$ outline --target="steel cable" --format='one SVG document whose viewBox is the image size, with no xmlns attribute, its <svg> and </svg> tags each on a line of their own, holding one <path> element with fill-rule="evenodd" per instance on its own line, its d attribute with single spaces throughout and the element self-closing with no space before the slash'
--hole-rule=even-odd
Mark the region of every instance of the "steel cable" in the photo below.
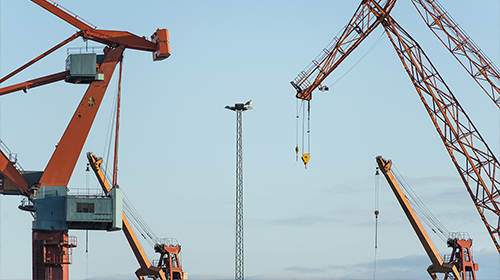
<svg viewBox="0 0 500 280">
<path fill-rule="evenodd" d="M 446 228 L 432 213 L 425 205 L 418 196 L 413 190 L 408 183 L 401 175 L 393 163 L 392 168 L 394 176 L 405 193 L 410 204 L 419 218 L 430 227 L 433 232 L 445 243 L 449 237 L 449 232 Z"/>
<path fill-rule="evenodd" d="M 375 43 L 371 46 L 365 54 L 354 64 L 341 76 L 334 82 L 331 84 L 329 88 L 331 88 L 338 82 L 343 78 L 367 56 L 382 40 L 383 36 L 385 33 L 386 32 L 382 32 L 382 33 Z"/>
<path fill-rule="evenodd" d="M 377 259 L 378 239 L 378 224 L 379 204 L 379 169 L 377 166 L 375 176 L 375 208 L 374 212 L 375 216 L 375 239 L 374 258 L 373 279 L 375 280 L 376 278 L 376 263 Z"/>
<path fill-rule="evenodd" d="M 133 225 L 148 243 L 153 248 L 159 238 L 149 226 L 136 209 L 124 193 L 124 212 L 127 217 Z"/>
</svg>

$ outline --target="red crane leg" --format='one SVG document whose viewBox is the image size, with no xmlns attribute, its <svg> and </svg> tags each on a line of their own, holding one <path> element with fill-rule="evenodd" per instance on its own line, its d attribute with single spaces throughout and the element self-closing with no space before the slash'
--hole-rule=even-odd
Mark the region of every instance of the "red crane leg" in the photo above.
<svg viewBox="0 0 500 280">
<path fill-rule="evenodd" d="M 32 237 L 33 243 L 33 250 L 32 254 L 33 258 L 33 279 L 37 280 L 41 279 L 46 280 L 65 280 L 69 279 L 69 264 L 71 264 L 70 253 L 70 248 L 76 247 L 76 239 L 69 238 L 67 229 L 63 231 L 33 231 Z"/>
<path fill-rule="evenodd" d="M 28 184 L 16 168 L 13 162 L 11 162 L 7 156 L 0 150 L 0 176 L 2 176 L 4 180 L 3 185 L 4 183 L 4 188 L 0 190 L 0 194 L 7 194 L 12 191 L 18 190 L 20 194 L 25 195 L 29 195 L 29 188 Z"/>
</svg>

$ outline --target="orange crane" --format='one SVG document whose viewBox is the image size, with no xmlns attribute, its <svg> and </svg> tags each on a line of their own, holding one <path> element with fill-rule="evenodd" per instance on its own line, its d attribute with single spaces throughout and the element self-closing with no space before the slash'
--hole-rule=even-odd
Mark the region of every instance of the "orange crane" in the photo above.
<svg viewBox="0 0 500 280">
<path fill-rule="evenodd" d="M 383 158 L 379 155 L 376 159 L 378 165 L 385 177 L 409 221 L 432 263 L 427 270 L 433 280 L 438 280 L 436 273 L 445 273 L 444 280 L 450 279 L 461 280 L 476 280 L 475 271 L 479 270 L 477 263 L 473 263 L 471 251 L 472 241 L 470 238 L 464 238 L 457 234 L 453 235 L 447 239 L 447 243 L 448 247 L 452 247 L 452 253 L 449 260 L 445 263 L 438 253 L 434 245 L 425 230 L 416 214 L 391 171 L 392 162 Z"/>
<path fill-rule="evenodd" d="M 144 279 L 144 277 L 151 277 L 155 279 L 167 280 L 180 279 L 187 279 L 187 274 L 183 272 L 180 264 L 179 253 L 181 249 L 181 246 L 177 244 L 171 244 L 159 243 L 155 244 L 155 251 L 160 254 L 160 260 L 157 266 L 151 265 L 144 252 L 133 230 L 124 213 L 122 213 L 123 228 L 122 228 L 128 242 L 133 251 L 135 256 L 139 263 L 140 267 L 135 273 L 138 279 Z M 106 194 L 110 193 L 113 188 L 109 184 L 105 176 L 100 167 L 102 163 L 102 158 L 98 158 L 91 153 L 87 153 L 88 163 L 93 170 L 103 190 Z"/>
<path fill-rule="evenodd" d="M 117 64 L 122 61 L 124 51 L 126 48 L 152 52 L 155 62 L 170 57 L 170 47 L 167 29 L 156 29 L 150 40 L 125 31 L 100 30 L 50 0 L 32 0 L 33 2 L 80 30 L 67 39 L 0 79 L 2 83 L 68 43 L 79 37 L 104 44 L 104 55 L 93 54 L 67 57 L 67 70 L 10 86 L 0 88 L 0 96 L 20 90 L 26 91 L 31 88 L 63 80 L 70 83 L 84 83 L 89 85 L 73 116 L 44 171 L 36 172 L 26 172 L 21 170 L 17 162 L 6 149 L 2 150 L 0 158 L 0 177 L 4 187 L 0 192 L 5 195 L 23 195 L 29 199 L 28 205 L 21 205 L 20 208 L 36 213 L 33 229 L 33 279 L 69 279 L 70 249 L 77 245 L 68 235 L 68 229 L 74 228 L 81 229 L 88 225 L 79 221 L 67 221 L 65 210 L 72 199 L 76 206 L 76 215 L 90 215 L 94 204 L 81 202 L 67 195 L 67 186 L 92 124 Z M 121 228 L 121 215 L 113 218 L 113 223 L 98 229 L 116 230 Z M 58 202 L 50 204 L 50 199 Z"/>
<path fill-rule="evenodd" d="M 334 43 L 320 55 L 311 67 L 300 73 L 292 83 L 297 92 L 297 98 L 310 102 L 314 90 L 321 87 L 323 81 L 379 24 L 383 26 L 403 65 L 451 158 L 495 246 L 500 254 L 500 197 L 499 182 L 495 177 L 499 170 L 500 164 L 483 138 L 421 47 L 390 15 L 395 0 L 363 0 L 349 23 L 339 37 L 334 39 Z M 497 83 L 500 77 L 499 72 L 465 33 L 458 26 L 435 0 L 412 0 L 416 7 L 421 6 L 421 14 L 435 34 L 439 34 L 442 41 L 461 63 L 497 106 L 499 106 Z"/>
</svg>

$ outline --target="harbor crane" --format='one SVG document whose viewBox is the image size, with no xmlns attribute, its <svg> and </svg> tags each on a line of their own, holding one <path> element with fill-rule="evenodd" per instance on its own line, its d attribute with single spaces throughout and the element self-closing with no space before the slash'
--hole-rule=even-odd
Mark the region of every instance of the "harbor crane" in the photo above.
<svg viewBox="0 0 500 280">
<path fill-rule="evenodd" d="M 310 102 L 313 90 L 323 88 L 322 83 L 328 75 L 334 71 L 378 25 L 383 27 L 417 92 L 467 190 L 496 248 L 500 254 L 500 194 L 498 176 L 500 164 L 482 136 L 421 47 L 394 19 L 390 14 L 397 0 L 363 0 L 348 24 L 339 37 L 334 39 L 333 44 L 322 52 L 309 68 L 301 72 L 291 83 L 295 89 L 297 98 L 305 101 Z M 411 0 L 428 26 L 495 104 L 500 107 L 499 96 L 500 72 L 436 0 Z"/>
<path fill-rule="evenodd" d="M 471 248 L 472 244 L 472 240 L 463 234 L 455 233 L 451 234 L 447 241 L 447 245 L 453 249 L 448 260 L 445 262 L 438 253 L 435 247 L 421 223 L 418 217 L 396 179 L 391 170 L 392 161 L 387 160 L 379 155 L 376 159 L 379 168 L 384 175 L 399 203 L 432 263 L 427 270 L 430 276 L 434 280 L 438 280 L 437 273 L 444 273 L 444 280 L 452 279 L 457 280 L 476 280 L 475 271 L 478 271 L 478 264 L 473 261 Z"/>
<path fill-rule="evenodd" d="M 34 217 L 32 237 L 33 249 L 32 253 L 33 279 L 55 280 L 56 279 L 69 279 L 70 249 L 76 246 L 76 240 L 68 235 L 68 229 L 117 230 L 122 229 L 121 190 L 115 187 L 106 197 L 96 198 L 68 195 L 67 186 L 81 152 L 116 66 L 121 63 L 125 49 L 132 49 L 151 52 L 154 61 L 164 60 L 170 56 L 170 45 L 167 29 L 157 29 L 149 39 L 124 31 L 101 30 L 50 0 L 31 0 L 36 4 L 75 27 L 78 31 L 66 39 L 7 75 L 0 79 L 0 84 L 77 38 L 94 41 L 105 45 L 103 54 L 90 53 L 70 54 L 67 59 L 65 71 L 41 77 L 13 85 L 0 88 L 0 96 L 22 90 L 26 91 L 32 88 L 63 80 L 69 83 L 88 84 L 88 88 L 76 109 L 64 133 L 46 167 L 43 171 L 30 172 L 22 170 L 16 159 L 3 143 L 0 155 L 0 193 L 4 195 L 20 195 L 26 197 L 27 203 L 20 206 L 22 210 L 30 211 Z M 100 209 L 113 209 L 106 212 L 99 212 L 98 218 L 95 213 Z"/>
<path fill-rule="evenodd" d="M 163 243 L 157 242 L 154 247 L 155 251 L 161 255 L 157 266 L 152 265 L 146 256 L 145 253 L 124 213 L 122 213 L 123 228 L 122 228 L 128 242 L 136 258 L 139 263 L 140 267 L 135 273 L 138 278 L 142 280 L 145 277 L 162 280 L 187 279 L 187 274 L 182 271 L 179 255 L 181 248 L 179 244 L 175 242 Z M 97 157 L 91 153 L 87 153 L 87 158 L 90 166 L 94 172 L 103 190 L 106 194 L 110 193 L 116 186 L 112 187 L 108 182 L 104 173 L 100 167 L 103 161 L 102 158 Z"/>
</svg>

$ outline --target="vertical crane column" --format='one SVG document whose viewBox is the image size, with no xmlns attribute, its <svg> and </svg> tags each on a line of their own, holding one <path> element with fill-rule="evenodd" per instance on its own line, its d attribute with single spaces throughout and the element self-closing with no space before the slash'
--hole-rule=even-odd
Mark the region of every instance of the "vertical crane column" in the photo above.
<svg viewBox="0 0 500 280">
<path fill-rule="evenodd" d="M 39 231 L 33 231 L 33 252 L 32 256 L 33 266 L 33 279 L 69 279 L 69 265 L 71 262 L 70 256 L 71 248 L 76 247 L 76 238 L 68 236 L 68 231 L 67 230 L 54 232 L 49 231 L 45 232 Z"/>
</svg>

